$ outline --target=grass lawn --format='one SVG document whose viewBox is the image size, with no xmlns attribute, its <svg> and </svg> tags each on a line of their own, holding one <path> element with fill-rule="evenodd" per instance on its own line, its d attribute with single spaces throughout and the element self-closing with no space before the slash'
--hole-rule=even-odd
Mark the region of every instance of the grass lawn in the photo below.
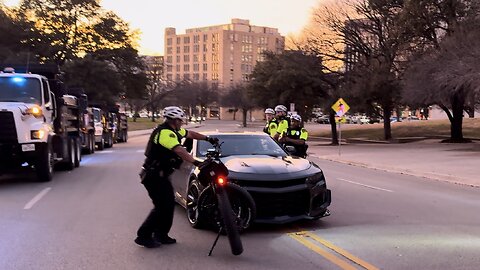
<svg viewBox="0 0 480 270">
<path fill-rule="evenodd" d="M 148 129 L 152 129 L 154 128 L 162 122 L 162 119 L 156 119 L 156 122 L 152 122 L 150 118 L 137 118 L 135 123 L 134 121 L 133 123 L 133 118 L 128 118 L 128 127 L 129 131 L 142 130 Z"/>
<path fill-rule="evenodd" d="M 392 134 L 393 138 L 423 137 L 427 137 L 450 136 L 450 124 L 449 120 L 428 120 L 424 121 L 410 121 L 392 123 Z M 374 140 L 383 140 L 383 123 L 379 124 L 359 125 L 348 125 L 342 126 L 342 138 L 358 138 Z M 480 119 L 475 119 L 465 118 L 463 122 L 463 133 L 465 138 L 469 138 L 480 139 Z M 322 131 L 311 133 L 315 136 L 329 137 L 331 133 L 330 131 Z"/>
</svg>

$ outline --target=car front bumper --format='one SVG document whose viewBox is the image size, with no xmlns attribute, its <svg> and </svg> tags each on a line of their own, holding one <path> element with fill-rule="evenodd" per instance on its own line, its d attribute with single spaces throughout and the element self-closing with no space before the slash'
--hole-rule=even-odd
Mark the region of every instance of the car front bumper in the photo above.
<svg viewBox="0 0 480 270">
<path fill-rule="evenodd" d="M 278 187 L 264 187 L 252 186 L 252 181 L 235 181 L 251 194 L 255 202 L 257 210 L 257 216 L 254 222 L 261 223 L 281 224 L 306 219 L 317 219 L 329 215 L 328 207 L 331 203 L 331 191 L 327 189 L 324 180 L 313 187 L 309 187 L 305 184 L 300 184 L 292 186 Z"/>
</svg>

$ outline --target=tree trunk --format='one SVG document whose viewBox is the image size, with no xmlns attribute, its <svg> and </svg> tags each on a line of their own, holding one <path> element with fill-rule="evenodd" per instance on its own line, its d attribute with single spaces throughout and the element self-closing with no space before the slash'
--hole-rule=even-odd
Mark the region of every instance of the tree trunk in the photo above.
<svg viewBox="0 0 480 270">
<path fill-rule="evenodd" d="M 247 117 L 248 109 L 242 109 L 243 121 L 243 127 L 247 127 Z"/>
<path fill-rule="evenodd" d="M 463 96 L 463 91 L 458 91 L 460 92 L 455 93 L 452 98 L 452 108 L 451 131 L 451 139 L 450 137 L 451 142 L 463 142 L 463 132 L 462 128 L 463 120 L 463 116 L 464 106 L 465 100 Z"/>
<path fill-rule="evenodd" d="M 338 145 L 339 143 L 337 131 L 335 119 L 335 111 L 331 110 L 329 112 L 329 120 L 331 127 L 331 131 L 332 139 L 331 144 L 334 145 Z"/>
<path fill-rule="evenodd" d="M 384 130 L 384 139 L 387 140 L 387 141 L 392 139 L 391 124 L 390 120 L 392 112 L 392 106 L 388 106 L 388 105 L 383 108 L 383 110 Z"/>
<path fill-rule="evenodd" d="M 236 118 L 236 114 L 237 110 L 235 110 L 237 109 L 233 110 L 233 119 L 235 122 Z"/>
</svg>

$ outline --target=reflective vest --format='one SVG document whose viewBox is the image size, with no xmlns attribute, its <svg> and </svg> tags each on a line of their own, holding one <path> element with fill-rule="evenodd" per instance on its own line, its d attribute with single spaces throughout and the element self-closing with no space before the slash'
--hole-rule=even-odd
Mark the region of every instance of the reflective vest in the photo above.
<svg viewBox="0 0 480 270">
<path fill-rule="evenodd" d="M 181 144 L 181 139 L 187 135 L 187 131 L 185 129 L 175 130 L 165 123 L 163 123 L 156 128 L 152 133 L 149 139 L 145 153 L 146 159 L 144 164 L 144 168 L 156 171 L 165 171 L 168 175 L 176 168 L 180 167 L 182 160 L 172 149 Z"/>
<path fill-rule="evenodd" d="M 278 126 L 278 122 L 275 118 L 267 122 L 267 123 L 264 128 L 263 131 L 268 134 L 272 137 L 276 134 Z"/>
</svg>

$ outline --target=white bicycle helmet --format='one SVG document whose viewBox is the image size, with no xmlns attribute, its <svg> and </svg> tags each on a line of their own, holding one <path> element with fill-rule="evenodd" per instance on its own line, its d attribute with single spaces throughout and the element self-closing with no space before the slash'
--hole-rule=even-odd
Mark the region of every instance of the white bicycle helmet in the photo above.
<svg viewBox="0 0 480 270">
<path fill-rule="evenodd" d="M 183 121 L 187 120 L 186 119 L 186 115 L 184 111 L 180 108 L 176 106 L 168 106 L 170 107 L 165 107 L 163 113 L 163 117 L 169 118 L 172 119 L 179 119 Z"/>
<path fill-rule="evenodd" d="M 278 112 L 287 112 L 287 108 L 283 105 L 278 105 L 275 107 L 275 111 Z"/>
<path fill-rule="evenodd" d="M 301 122 L 302 120 L 301 116 L 297 114 L 296 115 L 292 115 L 291 118 L 293 120 Z"/>
<path fill-rule="evenodd" d="M 267 114 L 275 114 L 275 111 L 271 108 L 267 108 L 264 113 Z"/>
</svg>

